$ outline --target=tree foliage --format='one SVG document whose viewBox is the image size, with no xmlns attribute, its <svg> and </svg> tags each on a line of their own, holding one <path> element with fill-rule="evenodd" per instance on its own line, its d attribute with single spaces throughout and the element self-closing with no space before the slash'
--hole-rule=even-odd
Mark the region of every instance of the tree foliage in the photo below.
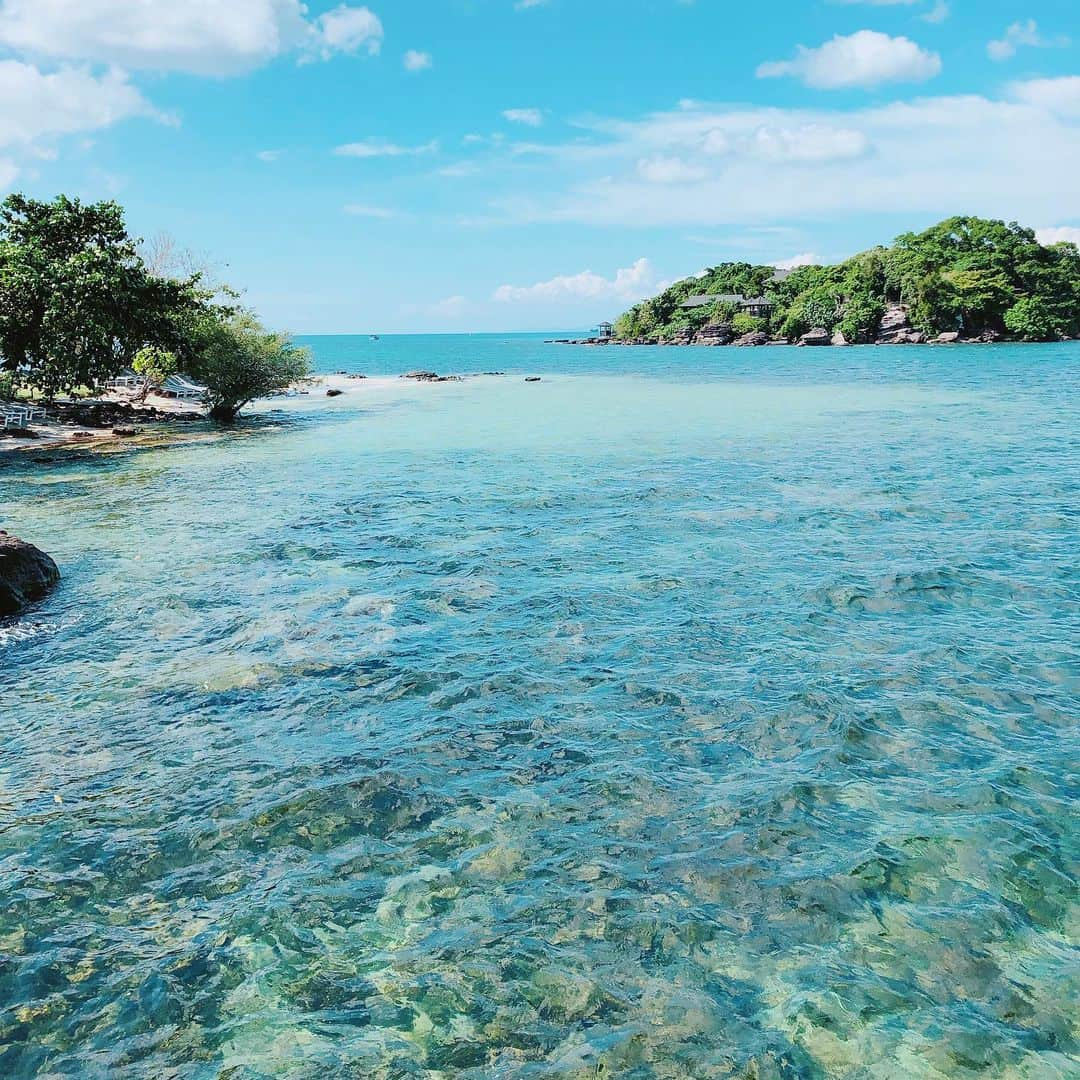
<svg viewBox="0 0 1080 1080">
<path fill-rule="evenodd" d="M 250 312 L 228 310 L 224 313 L 212 312 L 206 315 L 194 329 L 192 375 L 208 387 L 207 399 L 212 417 L 223 423 L 232 423 L 242 408 L 252 400 L 275 393 L 308 376 L 311 367 L 309 350 L 296 347 L 288 334 L 267 332 Z"/>
<path fill-rule="evenodd" d="M 177 315 L 200 305 L 198 279 L 175 280 L 156 277 L 148 273 L 125 227 L 121 208 L 112 201 L 89 205 L 62 196 L 51 202 L 40 202 L 15 194 L 0 203 L 0 366 L 50 395 L 84 385 L 95 386 L 129 366 L 139 349 L 149 344 L 172 350 L 182 350 Z"/>
<path fill-rule="evenodd" d="M 310 366 L 306 352 L 295 347 L 287 335 L 267 333 L 251 313 L 236 308 L 236 295 L 221 285 L 209 285 L 195 259 L 167 239 L 143 246 L 128 234 L 121 207 L 114 202 L 87 204 L 62 196 L 48 203 L 13 194 L 0 203 L 0 376 L 51 395 L 84 386 L 97 387 L 131 366 L 146 379 L 147 386 L 181 370 L 209 385 L 213 415 L 230 423 L 245 404 L 307 375 Z"/>
<path fill-rule="evenodd" d="M 903 233 L 891 247 L 875 247 L 835 266 L 805 266 L 778 280 L 772 267 L 733 262 L 711 268 L 699 277 L 681 280 L 659 295 L 637 305 L 618 319 L 615 332 L 621 337 L 666 337 L 685 322 L 686 312 L 680 306 L 689 296 L 735 294 L 749 297 L 764 294 L 775 304 L 767 328 L 792 340 L 813 329 L 840 330 L 850 342 L 874 336 L 889 305 L 903 304 L 913 325 L 929 334 L 958 330 L 974 337 L 989 330 L 1017 340 L 1041 341 L 1080 336 L 1080 251 L 1074 244 L 1041 245 L 1032 231 L 1019 225 L 970 217 L 953 217 L 921 233 Z M 719 299 L 716 305 L 696 310 L 708 317 L 731 316 Z"/>
</svg>

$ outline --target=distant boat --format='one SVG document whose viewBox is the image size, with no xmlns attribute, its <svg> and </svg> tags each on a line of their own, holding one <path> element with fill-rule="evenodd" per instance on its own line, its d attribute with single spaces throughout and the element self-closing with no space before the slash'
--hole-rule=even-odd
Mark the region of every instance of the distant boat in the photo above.
<svg viewBox="0 0 1080 1080">
<path fill-rule="evenodd" d="M 375 341 L 381 340 L 380 339 L 379 335 L 374 335 L 374 334 L 370 336 L 370 340 Z"/>
</svg>

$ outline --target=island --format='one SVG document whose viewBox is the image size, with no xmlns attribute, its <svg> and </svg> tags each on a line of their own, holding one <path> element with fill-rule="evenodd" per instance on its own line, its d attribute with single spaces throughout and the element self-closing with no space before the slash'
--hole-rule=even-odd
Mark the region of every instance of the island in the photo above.
<svg viewBox="0 0 1080 1080">
<path fill-rule="evenodd" d="M 788 269 L 730 261 L 678 282 L 620 315 L 610 331 L 588 341 L 592 344 L 744 345 L 795 344 L 810 346 L 865 344 L 907 344 L 1004 341 L 1043 342 L 1080 337 L 1080 251 L 1074 243 L 1041 244 L 1033 230 L 1014 223 L 963 216 L 950 218 L 921 233 L 904 233 L 889 246 L 874 247 L 836 265 L 809 265 Z"/>
</svg>

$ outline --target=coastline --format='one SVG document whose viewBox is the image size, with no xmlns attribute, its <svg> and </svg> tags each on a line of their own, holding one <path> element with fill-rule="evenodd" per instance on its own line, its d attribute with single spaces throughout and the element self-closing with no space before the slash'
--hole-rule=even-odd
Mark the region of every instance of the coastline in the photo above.
<svg viewBox="0 0 1080 1080">
<path fill-rule="evenodd" d="M 84 401 L 58 403 L 60 409 L 68 411 L 80 410 L 90 415 L 98 408 L 105 419 L 101 422 L 73 422 L 55 418 L 29 426 L 33 436 L 14 436 L 0 430 L 0 455 L 85 449 L 101 453 L 118 449 L 168 445 L 213 437 L 219 429 L 212 426 L 206 408 L 201 405 L 153 394 L 149 395 L 145 404 L 135 404 L 130 397 L 113 391 Z M 282 402 L 324 407 L 334 402 L 405 390 L 410 387 L 443 380 L 409 378 L 405 376 L 364 376 L 329 374 L 309 377 L 281 394 L 251 402 L 251 415 L 264 415 L 280 408 Z"/>
</svg>

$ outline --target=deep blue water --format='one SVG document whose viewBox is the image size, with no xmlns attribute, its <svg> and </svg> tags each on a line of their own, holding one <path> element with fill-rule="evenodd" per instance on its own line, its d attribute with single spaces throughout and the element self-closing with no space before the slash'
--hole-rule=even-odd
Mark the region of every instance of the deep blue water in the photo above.
<svg viewBox="0 0 1080 1080">
<path fill-rule="evenodd" d="M 0 462 L 0 525 L 53 552 L 65 571 L 63 589 L 0 638 L 0 1077 L 742 1078 L 1077 1077 L 1077 721 L 1080 704 L 1080 346 L 818 350 L 597 349 L 545 346 L 541 337 L 311 338 L 320 371 L 510 373 L 446 384 L 376 383 L 340 397 L 274 402 L 235 434 L 154 450 Z"/>
</svg>

